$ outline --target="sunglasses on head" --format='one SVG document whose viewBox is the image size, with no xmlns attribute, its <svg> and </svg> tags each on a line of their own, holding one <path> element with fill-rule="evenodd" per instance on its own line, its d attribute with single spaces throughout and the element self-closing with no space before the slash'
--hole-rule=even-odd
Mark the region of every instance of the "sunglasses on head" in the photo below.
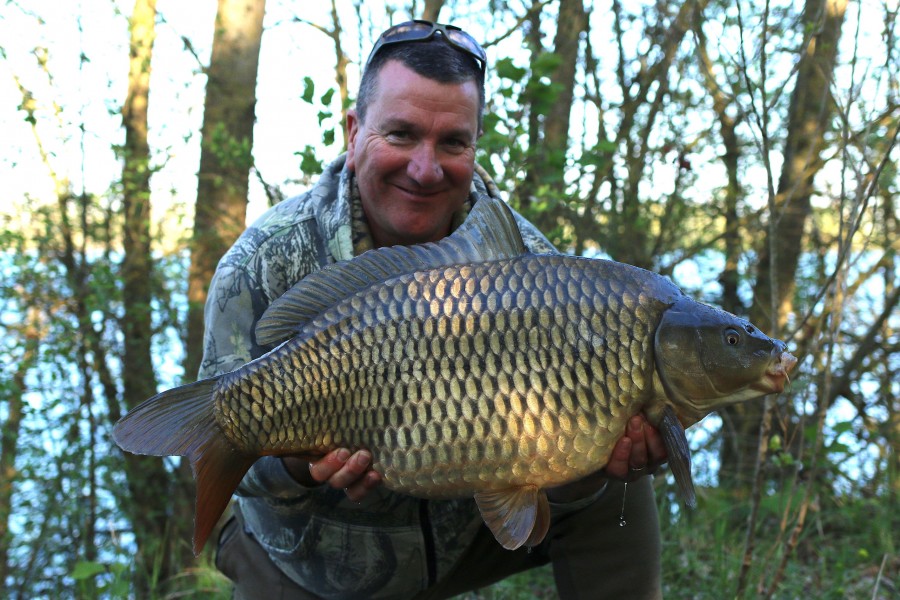
<svg viewBox="0 0 900 600">
<path fill-rule="evenodd" d="M 486 72 L 486 54 L 483 48 L 467 33 L 460 28 L 452 25 L 439 24 L 424 20 L 412 20 L 391 27 L 381 34 L 373 48 L 366 62 L 366 68 L 382 47 L 389 45 L 430 40 L 436 33 L 440 33 L 443 40 L 451 46 L 465 53 L 473 58 L 478 62 L 482 75 Z"/>
</svg>

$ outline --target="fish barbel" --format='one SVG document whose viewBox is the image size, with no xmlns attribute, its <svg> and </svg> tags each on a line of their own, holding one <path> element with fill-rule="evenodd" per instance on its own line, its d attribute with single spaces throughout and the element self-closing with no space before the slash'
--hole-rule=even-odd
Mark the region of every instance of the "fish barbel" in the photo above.
<svg viewBox="0 0 900 600">
<path fill-rule="evenodd" d="M 685 429 L 718 407 L 782 391 L 795 360 L 783 342 L 769 338 L 745 320 L 690 299 L 665 277 L 617 262 L 555 254 L 530 254 L 525 248 L 513 215 L 501 201 L 479 198 L 463 226 L 442 242 L 374 250 L 308 275 L 269 307 L 255 329 L 260 345 L 281 343 L 267 354 L 231 372 L 160 393 L 129 412 L 114 428 L 114 440 L 125 450 L 139 454 L 187 456 L 198 484 L 193 550 L 199 552 L 244 474 L 261 455 L 320 456 L 335 448 L 368 449 L 387 488 L 424 498 L 474 497 L 485 521 L 501 544 L 511 549 L 540 543 L 549 528 L 550 512 L 544 489 L 572 482 L 605 466 L 630 417 L 641 412 L 660 429 L 675 477 L 686 503 L 695 503 Z"/>
</svg>

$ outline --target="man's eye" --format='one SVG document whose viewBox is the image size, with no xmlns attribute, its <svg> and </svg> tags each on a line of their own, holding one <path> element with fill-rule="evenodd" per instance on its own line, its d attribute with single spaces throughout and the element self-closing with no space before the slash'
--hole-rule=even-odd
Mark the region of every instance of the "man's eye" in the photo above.
<svg viewBox="0 0 900 600">
<path fill-rule="evenodd" d="M 411 137 L 409 132 L 400 130 L 392 131 L 388 132 L 388 137 L 393 140 L 406 140 Z"/>
<path fill-rule="evenodd" d="M 452 150 L 458 151 L 463 150 L 469 146 L 464 140 L 460 139 L 449 139 L 445 141 L 446 147 Z"/>
</svg>

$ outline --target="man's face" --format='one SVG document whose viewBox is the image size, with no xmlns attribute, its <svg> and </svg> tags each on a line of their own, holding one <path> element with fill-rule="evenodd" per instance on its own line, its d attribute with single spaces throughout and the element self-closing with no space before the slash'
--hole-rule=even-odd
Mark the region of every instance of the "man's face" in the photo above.
<svg viewBox="0 0 900 600">
<path fill-rule="evenodd" d="M 453 213 L 460 208 L 468 196 L 473 176 L 479 100 L 477 85 L 474 81 L 457 84 L 443 84 L 421 76 L 397 61 L 391 60 L 384 65 L 378 75 L 376 90 L 367 110 L 365 124 L 360 122 L 354 109 L 347 114 L 348 140 L 347 167 L 355 172 L 363 206 L 376 246 L 422 243 L 441 239 L 448 234 Z"/>
</svg>

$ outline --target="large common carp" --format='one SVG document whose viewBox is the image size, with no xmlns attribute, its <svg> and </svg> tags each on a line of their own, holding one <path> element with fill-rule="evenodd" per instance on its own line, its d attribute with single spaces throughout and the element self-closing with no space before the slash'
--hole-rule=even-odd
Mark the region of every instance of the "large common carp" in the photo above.
<svg viewBox="0 0 900 600">
<path fill-rule="evenodd" d="M 474 497 L 484 519 L 500 543 L 511 549 L 541 542 L 550 522 L 545 489 L 574 481 L 605 466 L 630 417 L 642 411 L 661 430 L 675 477 L 687 503 L 694 504 L 689 457 L 683 426 L 690 426 L 718 407 L 781 391 L 796 360 L 781 341 L 770 339 L 745 320 L 694 301 L 661 275 L 616 262 L 554 254 L 528 254 L 510 211 L 501 201 L 480 198 L 463 226 L 439 243 L 377 249 L 309 275 L 272 304 L 255 330 L 260 344 L 282 343 L 267 354 L 234 371 L 160 393 L 129 412 L 114 428 L 114 439 L 123 449 L 140 454 L 187 456 L 198 482 L 194 550 L 199 552 L 242 477 L 258 457 L 265 455 L 322 455 L 337 447 L 368 448 L 387 488 L 424 498 Z"/>
</svg>

